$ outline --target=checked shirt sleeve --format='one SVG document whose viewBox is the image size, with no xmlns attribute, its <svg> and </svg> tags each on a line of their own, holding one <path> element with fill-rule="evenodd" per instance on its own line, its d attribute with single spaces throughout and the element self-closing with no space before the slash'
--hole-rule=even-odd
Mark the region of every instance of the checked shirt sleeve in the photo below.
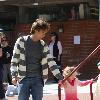
<svg viewBox="0 0 100 100">
<path fill-rule="evenodd" d="M 18 67 L 20 55 L 20 44 L 19 46 L 20 42 L 20 38 L 18 38 L 15 44 L 13 51 L 13 55 L 11 61 L 11 66 L 10 70 L 11 70 L 12 77 L 16 77 L 18 74 Z"/>
<path fill-rule="evenodd" d="M 53 74 L 57 79 L 62 80 L 63 78 L 63 77 L 60 72 L 58 66 L 54 60 L 53 61 L 53 57 L 50 53 L 48 46 L 46 46 L 47 51 L 46 49 L 47 55 L 47 61 L 50 69 Z"/>
</svg>

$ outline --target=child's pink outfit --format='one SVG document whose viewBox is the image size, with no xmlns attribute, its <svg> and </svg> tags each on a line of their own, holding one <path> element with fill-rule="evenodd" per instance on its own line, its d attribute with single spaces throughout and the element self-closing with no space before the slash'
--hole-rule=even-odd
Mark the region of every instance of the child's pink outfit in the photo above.
<svg viewBox="0 0 100 100">
<path fill-rule="evenodd" d="M 65 94 L 65 100 L 79 100 L 77 96 L 77 86 L 79 85 L 80 86 L 84 86 L 88 85 L 91 81 L 92 80 L 88 80 L 83 82 L 81 82 L 77 79 L 79 78 L 75 78 L 75 79 L 69 82 L 67 79 L 66 81 L 63 85 Z"/>
</svg>

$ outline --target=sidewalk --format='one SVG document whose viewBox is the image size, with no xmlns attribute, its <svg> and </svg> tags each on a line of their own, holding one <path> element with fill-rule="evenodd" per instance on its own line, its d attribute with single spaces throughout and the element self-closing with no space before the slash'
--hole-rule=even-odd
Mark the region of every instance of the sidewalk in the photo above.
<svg viewBox="0 0 100 100">
<path fill-rule="evenodd" d="M 58 91 L 58 87 L 57 89 L 58 85 L 56 84 L 48 84 L 44 86 L 43 95 L 44 95 L 43 100 L 58 100 L 58 93 L 57 95 Z M 78 87 L 78 94 L 79 100 L 91 100 L 90 93 L 90 89 L 89 84 L 88 86 L 82 87 Z M 8 100 L 18 100 L 18 96 L 13 96 L 15 97 L 8 97 Z M 61 93 L 62 93 L 61 97 L 62 95 L 62 100 L 64 100 L 64 93 L 63 88 Z M 95 95 L 93 100 L 100 100 L 100 98 L 96 98 Z M 93 93 L 95 90 L 95 84 L 93 84 Z M 30 98 L 30 100 L 31 100 L 31 99 Z"/>
</svg>

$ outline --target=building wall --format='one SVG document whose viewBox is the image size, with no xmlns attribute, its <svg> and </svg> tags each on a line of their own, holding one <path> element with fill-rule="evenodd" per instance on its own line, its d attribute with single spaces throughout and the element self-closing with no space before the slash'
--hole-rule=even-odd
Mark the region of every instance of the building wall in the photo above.
<svg viewBox="0 0 100 100">
<path fill-rule="evenodd" d="M 81 20 L 79 21 L 74 21 L 58 22 L 51 22 L 51 29 L 49 33 L 54 31 L 58 32 L 60 40 L 62 44 L 63 48 L 62 59 L 62 66 L 63 68 L 67 66 L 68 65 L 74 65 L 72 64 L 76 65 L 78 64 L 86 58 L 100 43 L 100 25 L 98 21 L 99 20 Z M 79 77 L 84 78 L 88 77 L 86 78 L 88 78 L 96 76 L 98 73 L 98 71 L 96 65 L 97 63 L 100 59 L 100 52 L 98 52 L 81 67 L 80 72 L 83 74 Z M 16 28 L 16 35 L 19 32 L 23 32 L 27 34 L 29 34 L 30 29 L 31 25 L 32 24 L 24 24 L 22 25 L 17 25 Z M 74 44 L 74 36 L 80 36 L 80 44 Z M 50 39 L 50 35 L 48 34 L 46 37 L 45 42 L 46 40 L 49 44 Z M 63 32 L 61 33 L 59 33 L 59 28 L 62 28 L 63 30 Z"/>
</svg>

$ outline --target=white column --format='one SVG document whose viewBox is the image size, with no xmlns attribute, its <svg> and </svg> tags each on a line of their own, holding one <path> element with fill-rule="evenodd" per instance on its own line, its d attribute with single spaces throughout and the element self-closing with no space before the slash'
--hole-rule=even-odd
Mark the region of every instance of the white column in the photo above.
<svg viewBox="0 0 100 100">
<path fill-rule="evenodd" d="M 80 19 L 84 19 L 84 6 L 85 5 L 81 4 L 79 6 L 79 15 Z"/>
</svg>

